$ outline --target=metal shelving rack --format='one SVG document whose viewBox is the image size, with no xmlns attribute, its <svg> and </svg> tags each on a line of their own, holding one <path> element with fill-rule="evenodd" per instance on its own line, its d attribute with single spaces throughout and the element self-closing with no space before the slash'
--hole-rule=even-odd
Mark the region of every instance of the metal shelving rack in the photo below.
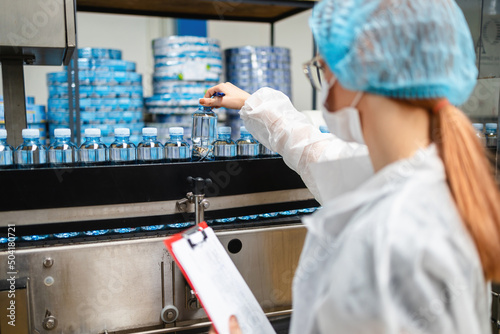
<svg viewBox="0 0 500 334">
<path fill-rule="evenodd" d="M 171 0 L 167 1 L 157 0 L 131 0 L 127 1 L 117 0 L 77 0 L 77 11 L 141 15 L 181 18 L 193 18 L 198 19 L 221 20 L 248 21 L 273 23 L 313 7 L 315 0 Z"/>
</svg>

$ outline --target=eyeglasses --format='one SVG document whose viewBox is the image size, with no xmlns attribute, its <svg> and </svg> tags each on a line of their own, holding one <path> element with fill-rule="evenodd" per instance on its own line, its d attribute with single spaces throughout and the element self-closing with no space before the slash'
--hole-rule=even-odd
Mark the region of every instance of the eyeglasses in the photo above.
<svg viewBox="0 0 500 334">
<path fill-rule="evenodd" d="M 313 88 L 317 90 L 321 90 L 322 84 L 324 81 L 324 67 L 320 61 L 321 57 L 317 54 L 313 59 L 303 64 L 303 69 L 304 73 L 310 82 Z"/>
</svg>

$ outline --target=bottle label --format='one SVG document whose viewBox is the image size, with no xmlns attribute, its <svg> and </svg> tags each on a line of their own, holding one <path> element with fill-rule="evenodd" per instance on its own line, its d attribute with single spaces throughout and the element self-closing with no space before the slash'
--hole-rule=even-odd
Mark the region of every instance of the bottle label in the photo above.
<svg viewBox="0 0 500 334">
<path fill-rule="evenodd" d="M 189 146 L 166 146 L 165 149 L 166 155 L 166 159 L 171 160 L 186 160 L 190 158 Z"/>
<path fill-rule="evenodd" d="M 237 152 L 238 156 L 249 157 L 258 156 L 259 154 L 259 144 L 255 143 L 251 143 L 253 144 L 238 144 L 237 147 Z"/>
<path fill-rule="evenodd" d="M 229 145 L 215 145 L 214 148 L 214 153 L 215 157 L 235 157 L 236 155 L 236 145 L 232 144 L 227 144 Z"/>
<path fill-rule="evenodd" d="M 163 160 L 165 157 L 164 153 L 164 149 L 161 147 L 138 147 L 137 151 L 138 155 L 138 160 L 145 161 L 152 161 Z"/>
</svg>

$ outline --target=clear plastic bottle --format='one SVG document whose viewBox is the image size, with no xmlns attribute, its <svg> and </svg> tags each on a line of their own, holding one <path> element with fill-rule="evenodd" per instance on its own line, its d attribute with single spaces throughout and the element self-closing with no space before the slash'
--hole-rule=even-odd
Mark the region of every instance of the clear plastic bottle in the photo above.
<svg viewBox="0 0 500 334">
<path fill-rule="evenodd" d="M 92 165 L 102 165 L 107 163 L 108 159 L 108 151 L 106 146 L 101 140 L 101 133 L 100 129 L 94 128 L 86 128 L 85 131 L 85 140 L 79 148 L 80 163 L 85 166 Z"/>
<path fill-rule="evenodd" d="M 55 139 L 53 143 L 49 146 L 48 152 L 49 164 L 52 166 L 70 166 L 74 164 L 78 161 L 77 154 L 78 150 L 75 144 L 71 143 L 71 130 L 66 128 L 54 129 L 54 135 Z"/>
<path fill-rule="evenodd" d="M 22 135 L 24 142 L 19 146 L 16 149 L 15 155 L 16 159 L 16 163 L 19 168 L 24 168 L 45 167 L 47 160 L 47 151 L 45 147 L 41 144 L 39 140 L 40 136 L 40 131 L 37 129 L 22 129 Z"/>
<path fill-rule="evenodd" d="M 236 218 L 243 221 L 245 221 L 254 220 L 258 218 L 258 215 L 250 215 L 246 216 L 242 216 Z"/>
<path fill-rule="evenodd" d="M 157 128 L 151 127 L 146 127 L 142 129 L 143 140 L 138 144 L 137 151 L 137 158 L 140 163 L 158 163 L 163 161 L 165 157 L 165 152 L 163 144 L 157 140 Z"/>
<path fill-rule="evenodd" d="M 105 230 L 94 230 L 84 231 L 83 234 L 87 236 L 99 236 L 104 235 L 110 232 L 109 231 L 108 229 L 103 229 Z"/>
<path fill-rule="evenodd" d="M 225 218 L 215 219 L 215 222 L 218 223 L 230 223 L 236 221 L 237 217 L 228 217 L 230 218 Z"/>
<path fill-rule="evenodd" d="M 484 132 L 484 124 L 480 123 L 474 123 L 472 124 L 476 132 L 476 135 L 479 139 L 481 143 L 485 148 L 486 144 L 486 140 Z"/>
<path fill-rule="evenodd" d="M 190 161 L 190 147 L 188 143 L 183 139 L 184 132 L 184 128 L 180 127 L 171 127 L 169 130 L 170 139 L 165 143 L 165 157 L 167 162 L 185 162 Z"/>
<path fill-rule="evenodd" d="M 243 158 L 256 158 L 259 154 L 259 144 L 248 131 L 243 125 L 240 129 L 241 138 L 236 141 L 237 149 L 237 156 Z"/>
<path fill-rule="evenodd" d="M 7 131 L 4 129 L 0 129 L 0 168 L 3 169 L 9 168 L 13 168 L 14 164 L 14 148 L 7 143 Z"/>
<path fill-rule="evenodd" d="M 213 142 L 215 160 L 223 160 L 234 159 L 236 156 L 236 146 L 235 142 L 231 140 L 231 127 L 218 127 L 218 136 L 217 140 Z"/>
<path fill-rule="evenodd" d="M 127 228 L 118 228 L 111 230 L 115 233 L 122 234 L 130 233 L 138 231 L 138 228 L 134 227 L 129 227 Z"/>
<path fill-rule="evenodd" d="M 125 164 L 134 163 L 136 160 L 136 148 L 135 144 L 130 141 L 130 129 L 126 128 L 115 128 L 114 132 L 115 136 L 115 140 L 110 146 L 109 150 L 110 154 L 110 162 L 114 164 Z"/>
<path fill-rule="evenodd" d="M 485 132 L 486 142 L 486 146 L 489 148 L 495 148 L 497 145 L 497 124 L 495 123 L 486 123 L 485 129 L 486 128 Z"/>
<path fill-rule="evenodd" d="M 202 161 L 213 160 L 214 158 L 213 142 L 215 141 L 215 137 L 217 122 L 217 116 L 211 107 L 206 107 L 200 106 L 198 110 L 193 114 L 192 133 L 192 161 Z"/>
<path fill-rule="evenodd" d="M 296 215 L 298 212 L 298 210 L 289 210 L 285 211 L 279 212 L 279 215 L 286 216 Z"/>
<path fill-rule="evenodd" d="M 143 231 L 157 231 L 165 228 L 165 225 L 151 225 L 149 226 L 142 226 L 139 228 Z"/>
<path fill-rule="evenodd" d="M 269 149 L 263 145 L 264 144 L 259 143 L 259 153 L 261 157 L 274 157 L 279 155 L 275 152 Z"/>
</svg>

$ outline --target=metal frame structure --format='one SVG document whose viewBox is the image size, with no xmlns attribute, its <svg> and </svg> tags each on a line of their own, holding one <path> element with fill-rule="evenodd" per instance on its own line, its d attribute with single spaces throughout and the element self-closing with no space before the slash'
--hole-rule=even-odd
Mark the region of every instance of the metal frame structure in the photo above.
<svg viewBox="0 0 500 334">
<path fill-rule="evenodd" d="M 49 3 L 41 2 L 34 4 L 27 0 L 7 1 L 0 2 L 0 29 L 3 33 L 0 37 L 0 60 L 2 67 L 5 121 L 10 144 L 17 146 L 22 143 L 22 129 L 27 128 L 24 76 L 24 65 L 58 65 L 69 62 L 76 46 L 75 0 L 60 0 Z"/>
</svg>

